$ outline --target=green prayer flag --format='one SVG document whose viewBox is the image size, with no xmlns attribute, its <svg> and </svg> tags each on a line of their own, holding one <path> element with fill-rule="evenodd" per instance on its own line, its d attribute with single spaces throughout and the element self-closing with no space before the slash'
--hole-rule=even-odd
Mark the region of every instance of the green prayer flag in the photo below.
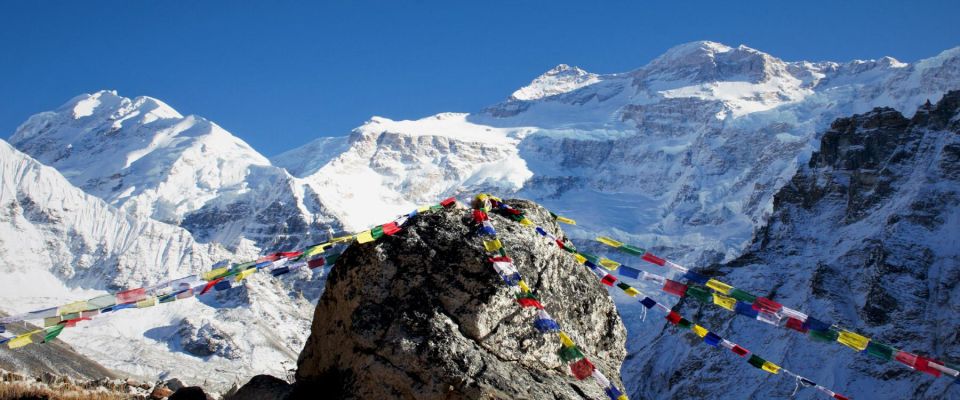
<svg viewBox="0 0 960 400">
<path fill-rule="evenodd" d="M 645 249 L 634 246 L 627 244 L 625 244 L 619 247 L 618 248 L 618 249 L 629 254 L 634 255 L 640 256 L 644 254 L 645 253 Z"/>
<path fill-rule="evenodd" d="M 374 239 L 378 239 L 384 235 L 383 228 L 382 226 L 377 226 L 371 230 L 371 234 Z"/>
<path fill-rule="evenodd" d="M 751 355 L 750 359 L 749 357 L 748 363 L 756 368 L 761 369 L 766 361 L 762 358 L 757 356 L 758 355 Z"/>
<path fill-rule="evenodd" d="M 572 361 L 584 358 L 584 355 L 576 345 L 568 347 L 561 347 L 558 353 L 560 358 L 564 363 L 568 363 Z"/>
<path fill-rule="evenodd" d="M 710 292 L 704 288 L 695 286 L 688 286 L 686 292 L 686 296 L 695 298 L 701 302 L 712 302 L 712 296 Z"/>
<path fill-rule="evenodd" d="M 81 317 L 81 314 L 79 312 L 75 313 L 65 314 L 61 316 L 61 320 L 65 320 L 63 321 L 77 319 Z"/>
<path fill-rule="evenodd" d="M 331 254 L 326 256 L 325 259 L 325 263 L 327 266 L 331 266 L 335 264 L 340 255 L 339 253 L 334 253 L 336 254 Z"/>
<path fill-rule="evenodd" d="M 839 332 L 831 329 L 831 330 L 822 331 L 818 330 L 810 330 L 809 334 L 812 340 L 816 341 L 827 342 L 834 342 L 839 336 Z"/>
<path fill-rule="evenodd" d="M 682 329 L 690 329 L 692 325 L 692 323 L 684 318 L 681 318 L 679 322 L 677 324 L 678 327 Z"/>
<path fill-rule="evenodd" d="M 884 361 L 892 360 L 895 349 L 890 346 L 872 341 L 870 341 L 865 351 L 869 354 Z"/>
<path fill-rule="evenodd" d="M 430 210 L 434 211 L 443 209 L 443 206 L 442 206 L 438 204 L 436 205 L 434 205 L 430 206 Z"/>
<path fill-rule="evenodd" d="M 730 292 L 729 296 L 739 301 L 749 303 L 753 303 L 756 299 L 758 297 L 742 290 L 735 288 Z"/>
<path fill-rule="evenodd" d="M 44 343 L 49 342 L 56 338 L 62 331 L 64 329 L 65 325 L 66 324 L 60 324 L 46 332 L 44 339 Z"/>
<path fill-rule="evenodd" d="M 596 265 L 600 265 L 600 257 L 597 256 L 592 254 L 584 253 L 579 253 L 585 258 L 592 263 Z"/>
</svg>

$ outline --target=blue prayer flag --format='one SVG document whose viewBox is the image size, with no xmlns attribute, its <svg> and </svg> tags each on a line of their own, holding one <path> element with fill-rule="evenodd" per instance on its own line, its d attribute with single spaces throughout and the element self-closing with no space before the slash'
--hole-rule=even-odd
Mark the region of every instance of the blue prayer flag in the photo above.
<svg viewBox="0 0 960 400">
<path fill-rule="evenodd" d="M 5 326 L 6 325 L 0 324 L 0 333 L 4 333 L 6 331 Z"/>
<path fill-rule="evenodd" d="M 492 226 L 484 225 L 482 225 L 480 231 L 481 235 L 492 236 L 496 236 L 496 233 L 497 234 L 495 230 Z"/>
<path fill-rule="evenodd" d="M 542 228 L 538 226 L 536 229 L 537 233 L 538 233 L 542 236 L 546 236 L 546 231 L 542 229 Z"/>
<path fill-rule="evenodd" d="M 709 345 L 712 346 L 717 347 L 723 339 L 718 335 L 712 332 L 708 332 L 704 337 L 704 342 Z"/>
<path fill-rule="evenodd" d="M 274 276 L 279 276 L 288 273 L 290 270 L 288 266 L 284 266 L 279 268 L 278 268 L 271 271 L 271 275 Z"/>
<path fill-rule="evenodd" d="M 684 275 L 684 279 L 693 282 L 703 285 L 705 285 L 709 279 L 709 278 L 699 274 L 692 271 L 687 271 Z"/>
<path fill-rule="evenodd" d="M 13 338 L 14 337 L 0 337 L 0 345 L 4 344 Z"/>
<path fill-rule="evenodd" d="M 224 280 L 221 281 L 215 284 L 214 289 L 218 291 L 228 290 L 232 287 L 230 281 Z"/>
<path fill-rule="evenodd" d="M 645 297 L 644 299 L 640 301 L 641 304 L 648 309 L 650 309 L 656 305 L 656 302 L 648 297 Z"/>
<path fill-rule="evenodd" d="M 604 389 L 608 397 L 612 400 L 619 400 L 620 396 L 624 395 L 623 394 L 617 387 L 612 384 L 611 385 Z"/>
<path fill-rule="evenodd" d="M 742 315 L 747 316 L 751 318 L 756 318 L 758 314 L 757 310 L 753 309 L 751 304 L 741 302 L 737 302 L 735 308 L 735 312 Z"/>
<path fill-rule="evenodd" d="M 622 265 L 619 267 L 620 275 L 631 278 L 635 279 L 639 279 L 640 275 L 642 271 L 625 265 Z"/>
<path fill-rule="evenodd" d="M 597 265 L 592 262 L 588 260 L 584 262 L 584 265 L 588 267 L 593 270 L 597 269 Z"/>
<path fill-rule="evenodd" d="M 812 330 L 821 331 L 825 331 L 829 330 L 832 324 L 818 320 L 812 317 L 808 317 L 803 323 L 803 327 Z"/>
</svg>

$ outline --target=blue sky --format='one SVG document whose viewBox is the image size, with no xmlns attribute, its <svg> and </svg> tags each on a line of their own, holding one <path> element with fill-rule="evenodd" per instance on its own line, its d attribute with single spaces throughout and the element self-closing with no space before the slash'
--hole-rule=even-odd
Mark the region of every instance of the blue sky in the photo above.
<svg viewBox="0 0 960 400">
<path fill-rule="evenodd" d="M 413 119 L 444 111 L 474 111 L 501 100 L 539 74 L 562 62 L 600 73 L 621 72 L 640 67 L 674 45 L 695 40 L 713 40 L 732 45 L 745 44 L 787 60 L 846 60 L 890 56 L 910 62 L 960 44 L 960 1 L 684 1 L 495 1 L 291 2 L 149 1 L 35 2 L 7 0 L 0 4 L 0 130 L 5 138 L 31 114 L 56 107 L 77 94 L 112 88 L 125 96 L 149 95 L 163 100 L 184 114 L 197 114 L 213 120 L 270 156 L 320 136 L 344 135 L 374 114 L 396 119 Z"/>
</svg>

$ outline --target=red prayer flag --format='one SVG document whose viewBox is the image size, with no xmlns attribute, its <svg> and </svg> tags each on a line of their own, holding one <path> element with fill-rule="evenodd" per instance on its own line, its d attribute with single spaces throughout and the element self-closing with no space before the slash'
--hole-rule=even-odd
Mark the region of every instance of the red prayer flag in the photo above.
<svg viewBox="0 0 960 400">
<path fill-rule="evenodd" d="M 754 310 L 761 311 L 766 311 L 770 313 L 775 313 L 779 312 L 782 308 L 781 304 L 775 301 L 762 297 L 757 297 L 754 301 L 752 306 Z"/>
<path fill-rule="evenodd" d="M 278 260 L 281 256 L 278 254 L 270 254 L 272 255 L 267 255 L 260 258 L 255 261 L 255 262 L 259 263 L 269 261 L 274 261 Z"/>
<path fill-rule="evenodd" d="M 73 319 L 60 322 L 66 326 L 64 327 L 75 327 L 78 322 L 92 320 L 89 318 L 75 318 L 77 319 Z"/>
<path fill-rule="evenodd" d="M 666 318 L 671 324 L 676 325 L 678 324 L 682 317 L 676 312 L 675 311 L 671 311 L 666 317 Z"/>
<path fill-rule="evenodd" d="M 665 260 L 656 256 L 649 252 L 646 252 L 642 257 L 642 259 L 646 261 L 660 266 L 664 266 L 666 262 L 665 261 Z"/>
<path fill-rule="evenodd" d="M 473 210 L 473 216 L 474 222 L 478 223 L 482 223 L 483 221 L 488 220 L 488 216 L 484 211 L 480 210 Z"/>
<path fill-rule="evenodd" d="M 738 345 L 734 345 L 731 351 L 742 357 L 746 356 L 749 352 L 748 350 Z"/>
<path fill-rule="evenodd" d="M 493 257 L 489 258 L 489 261 L 493 263 L 494 262 L 512 262 L 511 258 L 507 256 L 500 256 L 498 257 Z"/>
<path fill-rule="evenodd" d="M 915 363 L 915 368 L 919 371 L 932 375 L 936 377 L 940 377 L 942 372 L 930 366 L 930 364 L 934 363 L 940 365 L 944 365 L 938 362 L 921 356 L 917 356 Z"/>
<path fill-rule="evenodd" d="M 556 243 L 561 249 L 565 247 L 564 242 L 557 238 Z"/>
<path fill-rule="evenodd" d="M 446 208 L 451 206 L 456 203 L 456 199 L 455 197 L 451 197 L 446 199 L 445 199 L 440 202 L 440 205 Z"/>
<path fill-rule="evenodd" d="M 899 351 L 895 356 L 896 360 L 909 367 L 914 368 L 917 361 L 917 355 L 903 351 Z"/>
<path fill-rule="evenodd" d="M 610 274 L 605 274 L 605 276 L 601 279 L 601 283 L 605 285 L 610 286 L 612 287 L 615 282 L 618 281 L 616 277 Z"/>
<path fill-rule="evenodd" d="M 276 253 L 282 257 L 287 258 L 292 258 L 300 256 L 303 252 L 301 251 L 298 251 L 294 252 L 284 252 Z"/>
<path fill-rule="evenodd" d="M 579 380 L 584 380 L 592 375 L 595 368 L 593 364 L 586 358 L 582 358 L 582 359 L 570 364 L 571 371 L 575 377 Z"/>
<path fill-rule="evenodd" d="M 142 300 L 146 298 L 146 288 L 139 288 L 118 292 L 116 295 L 116 302 L 119 304 L 136 302 Z"/>
<path fill-rule="evenodd" d="M 200 293 L 200 295 L 202 295 L 209 291 L 211 288 L 224 279 L 224 277 L 222 277 L 208 282 L 203 288 Z"/>
<path fill-rule="evenodd" d="M 834 393 L 833 397 L 837 400 L 849 400 L 849 398 L 840 394 Z"/>
<path fill-rule="evenodd" d="M 324 265 L 325 261 L 323 257 L 319 257 L 310 260 L 307 262 L 307 266 L 311 269 L 313 269 Z"/>
<path fill-rule="evenodd" d="M 795 330 L 802 333 L 806 333 L 810 330 L 803 326 L 803 322 L 796 318 L 788 317 L 786 324 L 787 328 Z"/>
<path fill-rule="evenodd" d="M 543 309 L 543 306 L 538 300 L 530 298 L 523 297 L 516 300 L 522 307 L 533 307 L 539 309 Z"/>
<path fill-rule="evenodd" d="M 386 224 L 382 225 L 382 228 L 385 235 L 391 236 L 400 231 L 400 229 L 399 225 L 395 222 L 391 222 Z"/>
<path fill-rule="evenodd" d="M 523 213 L 519 210 L 514 208 L 506 208 L 507 212 L 513 215 L 519 215 Z"/>
<path fill-rule="evenodd" d="M 684 284 L 673 280 L 667 279 L 664 285 L 662 290 L 667 293 L 675 295 L 679 297 L 684 297 L 688 287 Z"/>
</svg>

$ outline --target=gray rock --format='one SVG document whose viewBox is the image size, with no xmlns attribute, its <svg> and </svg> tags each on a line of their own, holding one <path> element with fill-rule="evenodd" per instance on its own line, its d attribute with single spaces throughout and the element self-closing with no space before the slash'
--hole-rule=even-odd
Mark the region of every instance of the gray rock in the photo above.
<svg viewBox="0 0 960 400">
<path fill-rule="evenodd" d="M 399 398 L 436 399 L 468 398 L 559 399 L 601 398 L 606 396 L 593 380 L 577 381 L 557 355 L 560 345 L 555 334 L 540 334 L 532 325 L 535 310 L 518 308 L 511 291 L 491 267 L 479 239 L 467 222 L 468 209 L 460 208 L 425 214 L 412 219 L 400 234 L 346 250 L 331 273 L 327 287 L 316 309 L 311 334 L 300 356 L 293 397 L 356 398 L 376 399 Z M 490 215 L 499 237 L 528 283 L 541 298 L 548 312 L 564 327 L 591 360 L 610 380 L 620 385 L 619 368 L 625 356 L 625 330 L 611 298 L 588 270 L 574 262 L 573 258 L 543 240 L 535 231 L 499 216 Z M 564 235 L 543 208 L 529 202 L 519 201 L 510 203 L 526 212 L 529 218 L 560 236 Z"/>
</svg>

